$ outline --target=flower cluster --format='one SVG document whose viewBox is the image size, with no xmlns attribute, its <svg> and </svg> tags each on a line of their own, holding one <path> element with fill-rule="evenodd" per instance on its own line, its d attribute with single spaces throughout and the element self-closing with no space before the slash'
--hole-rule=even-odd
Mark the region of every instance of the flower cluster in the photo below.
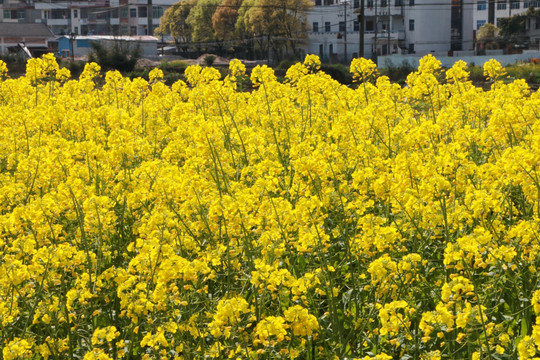
<svg viewBox="0 0 540 360">
<path fill-rule="evenodd" d="M 484 68 L 494 85 L 486 91 L 471 84 L 465 62 L 445 71 L 434 56 L 424 57 L 403 88 L 378 74 L 374 62 L 355 58 L 350 68 L 357 85 L 343 86 L 321 71 L 318 57 L 311 55 L 287 71 L 287 82 L 278 82 L 272 68 L 258 65 L 250 73 L 255 88 L 245 93 L 246 67 L 239 61 L 231 61 L 229 75 L 223 79 L 217 69 L 194 66 L 186 69 L 186 79 L 168 87 L 159 69 L 150 72 L 150 81 L 126 78 L 114 70 L 103 75 L 97 64 L 88 64 L 77 81 L 49 55 L 29 61 L 26 75 L 18 79 L 5 78 L 5 64 L 0 62 L 0 352 L 3 359 L 366 359 L 536 359 L 540 353 L 540 289 L 538 279 L 540 260 L 540 92 L 531 92 L 524 81 L 505 82 L 501 65 L 490 60 Z"/>
</svg>

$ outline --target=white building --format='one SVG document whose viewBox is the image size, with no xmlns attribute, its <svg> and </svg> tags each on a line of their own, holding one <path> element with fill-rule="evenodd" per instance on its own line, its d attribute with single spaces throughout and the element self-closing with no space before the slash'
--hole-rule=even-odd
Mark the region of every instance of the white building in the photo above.
<svg viewBox="0 0 540 360">
<path fill-rule="evenodd" d="M 359 54 L 360 34 L 360 26 L 364 26 L 364 57 L 372 57 L 375 53 L 379 55 L 413 53 L 421 55 L 431 53 L 447 53 L 454 50 L 471 50 L 473 45 L 473 35 L 471 27 L 473 4 L 464 0 L 365 0 L 365 20 L 362 25 L 359 18 L 360 0 L 331 0 L 323 2 L 318 0 L 308 15 L 308 22 L 311 27 L 308 44 L 305 48 L 307 52 L 317 54 L 324 60 L 348 62 Z"/>
<path fill-rule="evenodd" d="M 540 1 L 506 0 L 475 0 L 473 12 L 473 28 L 475 32 L 488 22 L 499 27 L 500 19 L 524 14 L 531 8 L 537 11 L 540 7 Z M 525 35 L 528 39 L 528 43 L 529 49 L 536 48 L 540 48 L 540 17 L 531 16 L 526 18 L 525 27 Z"/>
<path fill-rule="evenodd" d="M 473 22 L 474 30 L 478 30 L 482 26 L 487 23 L 491 23 L 498 27 L 499 19 L 513 16 L 514 15 L 523 14 L 531 7 L 536 8 L 540 8 L 540 1 L 507 0 L 475 0 L 475 5 L 473 9 Z"/>
</svg>

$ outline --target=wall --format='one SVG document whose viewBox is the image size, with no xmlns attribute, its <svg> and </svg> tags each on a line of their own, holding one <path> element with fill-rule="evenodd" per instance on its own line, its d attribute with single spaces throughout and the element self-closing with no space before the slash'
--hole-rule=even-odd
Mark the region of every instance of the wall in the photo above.
<svg viewBox="0 0 540 360">
<path fill-rule="evenodd" d="M 141 57 L 153 56 L 157 56 L 157 38 L 153 38 L 153 40 L 143 40 L 114 38 L 110 39 L 105 39 L 97 37 L 82 36 L 75 39 L 74 44 L 75 50 L 74 52 L 76 57 L 84 56 L 88 55 L 91 50 L 90 42 L 95 41 L 101 43 L 104 47 L 111 48 L 117 46 L 125 52 L 129 52 L 133 49 L 138 46 L 141 52 Z M 69 37 L 64 36 L 59 39 L 59 52 L 62 56 L 62 50 L 71 50 L 71 43 Z"/>
<path fill-rule="evenodd" d="M 521 54 L 502 55 L 484 56 L 436 56 L 441 62 L 443 67 L 450 67 L 459 60 L 462 60 L 469 64 L 480 66 L 491 59 L 495 59 L 500 62 L 503 66 L 513 64 L 517 62 L 530 62 L 531 58 L 540 58 L 540 51 L 525 51 Z M 395 55 L 393 56 L 382 56 L 378 57 L 378 67 L 385 68 L 392 66 L 397 67 L 406 63 L 416 68 L 417 68 L 419 64 L 420 56 L 402 55 Z"/>
</svg>

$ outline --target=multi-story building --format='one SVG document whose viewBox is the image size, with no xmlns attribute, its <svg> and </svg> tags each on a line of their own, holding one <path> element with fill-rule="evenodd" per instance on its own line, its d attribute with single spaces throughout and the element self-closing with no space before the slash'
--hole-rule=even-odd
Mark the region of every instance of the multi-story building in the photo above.
<svg viewBox="0 0 540 360">
<path fill-rule="evenodd" d="M 343 61 L 347 62 L 360 53 L 360 27 L 364 26 L 364 56 L 412 53 L 424 54 L 431 53 L 446 53 L 453 50 L 472 50 L 472 29 L 468 31 L 467 23 L 472 21 L 472 5 L 460 0 L 365 0 L 364 21 L 359 18 L 361 0 L 316 0 L 315 5 L 308 15 L 308 21 L 311 26 L 306 52 L 319 54 L 323 59 Z"/>
<path fill-rule="evenodd" d="M 527 13 L 529 9 L 540 10 L 540 1 L 506 0 L 475 0 L 473 12 L 473 27 L 476 32 L 478 30 L 487 23 L 493 24 L 499 28 L 500 19 Z M 523 34 L 527 41 L 530 48 L 540 48 L 540 17 L 534 16 L 530 16 L 525 19 L 525 33 Z"/>
<path fill-rule="evenodd" d="M 477 30 L 486 23 L 490 23 L 498 26 L 500 19 L 516 15 L 525 13 L 528 9 L 532 7 L 537 9 L 540 8 L 540 1 L 507 0 L 476 0 L 473 9 L 473 24 L 474 30 Z"/>
<path fill-rule="evenodd" d="M 149 35 L 159 24 L 160 18 L 163 14 L 165 9 L 175 3 L 176 0 L 49 0 L 42 1 L 27 0 L 4 0 L 1 4 L 0 22 L 37 23 L 47 24 L 53 33 L 59 35 L 72 33 L 84 35 L 110 34 L 123 35 Z"/>
</svg>

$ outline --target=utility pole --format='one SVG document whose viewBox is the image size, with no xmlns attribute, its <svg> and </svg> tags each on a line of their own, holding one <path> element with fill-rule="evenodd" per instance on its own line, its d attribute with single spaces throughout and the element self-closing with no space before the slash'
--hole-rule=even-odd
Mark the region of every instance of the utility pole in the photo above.
<svg viewBox="0 0 540 360">
<path fill-rule="evenodd" d="M 377 59 L 377 36 L 378 28 L 377 9 L 377 0 L 374 0 L 375 10 L 374 29 L 374 47 L 373 58 L 375 59 L 375 63 Z"/>
<path fill-rule="evenodd" d="M 364 25 L 365 19 L 365 0 L 361 0 L 359 22 L 359 30 L 360 35 L 359 50 L 359 57 L 364 57 L 364 50 L 365 30 L 365 23 Z"/>
<path fill-rule="evenodd" d="M 390 54 L 390 47 L 391 39 L 390 35 L 391 27 L 391 14 L 390 16 L 391 11 L 390 9 L 391 5 L 390 2 L 387 4 L 388 8 L 388 19 L 387 30 L 388 34 L 387 39 L 387 54 L 385 55 L 389 56 Z"/>
<path fill-rule="evenodd" d="M 153 5 L 152 0 L 148 0 L 147 13 L 147 28 L 148 26 L 147 35 L 153 36 Z"/>
<path fill-rule="evenodd" d="M 347 7 L 348 1 L 344 1 L 344 22 L 345 26 L 344 33 L 344 57 L 345 57 L 344 61 L 346 64 L 348 60 L 347 47 Z"/>
</svg>

